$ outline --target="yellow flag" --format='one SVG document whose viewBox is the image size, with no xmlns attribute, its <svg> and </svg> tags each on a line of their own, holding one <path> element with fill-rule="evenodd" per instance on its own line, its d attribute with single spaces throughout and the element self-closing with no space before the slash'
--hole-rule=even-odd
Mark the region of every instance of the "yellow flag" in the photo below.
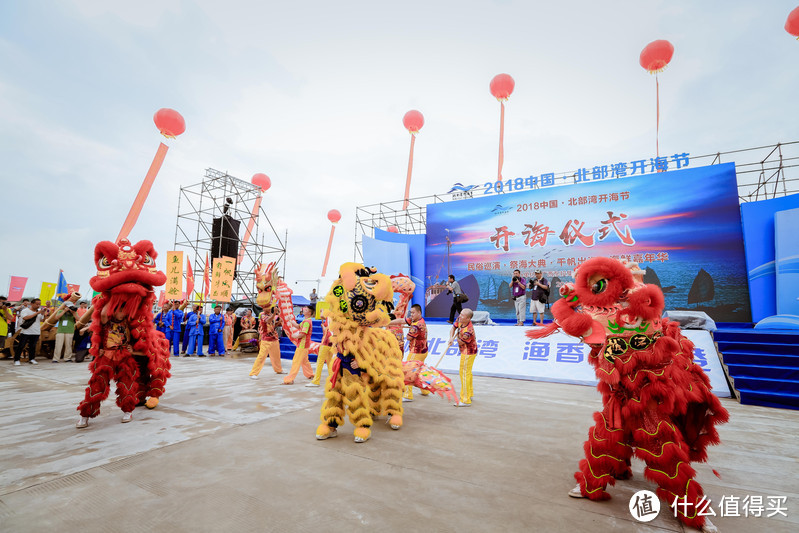
<svg viewBox="0 0 799 533">
<path fill-rule="evenodd" d="M 54 297 L 57 285 L 57 283 L 53 283 L 43 282 L 41 288 L 41 290 L 39 298 L 41 301 L 43 303 L 50 300 Z"/>
<path fill-rule="evenodd" d="M 164 290 L 165 290 L 166 299 L 171 300 L 175 300 L 180 299 L 183 292 L 183 251 L 167 251 L 166 258 L 167 258 L 166 269 L 166 274 L 167 278 Z"/>
</svg>

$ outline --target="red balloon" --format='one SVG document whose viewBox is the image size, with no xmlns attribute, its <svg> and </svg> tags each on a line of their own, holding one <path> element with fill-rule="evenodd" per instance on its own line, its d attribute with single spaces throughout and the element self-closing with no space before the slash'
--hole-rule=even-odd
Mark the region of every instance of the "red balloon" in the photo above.
<svg viewBox="0 0 799 533">
<path fill-rule="evenodd" d="M 790 34 L 799 38 L 799 6 L 789 13 L 784 27 L 786 31 Z"/>
<path fill-rule="evenodd" d="M 256 173 L 251 179 L 251 183 L 255 185 L 260 187 L 263 192 L 267 191 L 271 186 L 271 181 L 269 177 L 265 174 L 261 173 Z"/>
<path fill-rule="evenodd" d="M 388 232 L 394 233 L 398 233 L 398 228 L 395 226 L 389 226 L 387 229 Z"/>
<path fill-rule="evenodd" d="M 175 110 L 167 108 L 162 108 L 157 111 L 154 116 L 154 121 L 161 134 L 168 138 L 174 138 L 184 132 L 186 127 L 184 118 Z"/>
<path fill-rule="evenodd" d="M 515 86 L 515 81 L 509 74 L 499 74 L 492 79 L 490 83 L 490 91 L 493 96 L 499 100 L 507 100 L 513 91 Z"/>
<path fill-rule="evenodd" d="M 341 218 L 341 214 L 338 210 L 334 209 L 333 209 L 328 212 L 327 217 L 330 222 L 335 224 L 335 223 L 339 222 Z"/>
<path fill-rule="evenodd" d="M 403 118 L 403 124 L 406 129 L 412 134 L 417 134 L 424 124 L 424 118 L 421 112 L 415 110 L 411 110 L 406 113 Z"/>
<path fill-rule="evenodd" d="M 648 44 L 641 52 L 639 60 L 640 65 L 646 70 L 651 73 L 662 72 L 671 60 L 674 52 L 674 47 L 668 40 L 657 40 Z"/>
</svg>

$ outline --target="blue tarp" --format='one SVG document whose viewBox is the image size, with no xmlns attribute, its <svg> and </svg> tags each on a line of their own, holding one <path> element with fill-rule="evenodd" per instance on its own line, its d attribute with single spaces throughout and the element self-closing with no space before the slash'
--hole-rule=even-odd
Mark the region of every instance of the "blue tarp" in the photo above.
<svg viewBox="0 0 799 533">
<path fill-rule="evenodd" d="M 293 294 L 292 297 L 292 304 L 295 306 L 302 306 L 310 304 L 310 300 L 306 297 L 301 295 Z"/>
</svg>

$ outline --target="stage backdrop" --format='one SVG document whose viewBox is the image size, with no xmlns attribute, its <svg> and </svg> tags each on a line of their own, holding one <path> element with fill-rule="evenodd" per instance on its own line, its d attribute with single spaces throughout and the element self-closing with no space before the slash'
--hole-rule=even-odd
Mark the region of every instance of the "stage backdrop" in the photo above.
<svg viewBox="0 0 799 533">
<path fill-rule="evenodd" d="M 441 283 L 449 272 L 476 288 L 476 293 L 469 293 L 470 303 L 479 298 L 477 309 L 490 311 L 492 318 L 514 318 L 515 314 L 508 287 L 514 269 L 519 268 L 527 279 L 539 267 L 555 289 L 560 282 L 573 281 L 572 269 L 590 257 L 605 256 L 635 261 L 648 271 L 644 281 L 662 286 L 666 301 L 666 309 L 700 310 L 721 322 L 749 322 L 751 318 L 741 223 L 734 163 L 723 164 L 620 179 L 589 180 L 571 185 L 427 205 L 426 280 L 428 311 L 450 307 L 430 305 L 441 291 Z M 552 290 L 551 302 L 558 298 L 557 290 Z"/>
</svg>

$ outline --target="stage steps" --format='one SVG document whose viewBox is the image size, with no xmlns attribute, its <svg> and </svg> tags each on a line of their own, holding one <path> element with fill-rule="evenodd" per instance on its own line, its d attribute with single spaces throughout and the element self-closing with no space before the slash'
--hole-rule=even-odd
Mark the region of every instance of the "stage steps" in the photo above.
<svg viewBox="0 0 799 533">
<path fill-rule="evenodd" d="M 757 405 L 794 409 L 799 409 L 799 333 L 781 330 L 759 330 L 735 327 L 717 329 L 714 335 L 723 363 L 730 378 L 735 392 L 742 404 Z"/>
</svg>

